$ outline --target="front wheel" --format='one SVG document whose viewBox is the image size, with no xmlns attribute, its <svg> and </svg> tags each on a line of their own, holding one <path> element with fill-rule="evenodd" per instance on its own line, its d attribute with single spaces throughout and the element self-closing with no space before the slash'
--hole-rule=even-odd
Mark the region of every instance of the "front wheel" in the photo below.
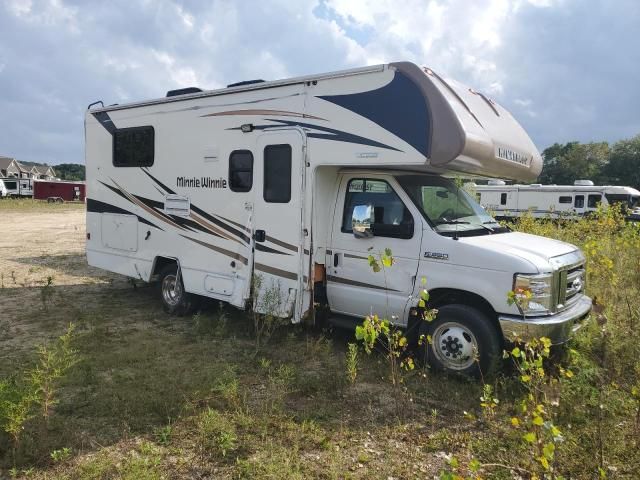
<svg viewBox="0 0 640 480">
<path fill-rule="evenodd" d="M 497 330 L 486 315 L 472 307 L 454 304 L 440 307 L 436 318 L 433 322 L 422 322 L 419 334 L 431 337 L 431 342 L 423 344 L 422 353 L 429 364 L 435 369 L 443 371 L 459 373 L 469 376 L 487 376 L 495 373 L 501 357 L 502 347 Z"/>
<path fill-rule="evenodd" d="M 197 297 L 185 291 L 183 282 L 178 270 L 177 264 L 172 264 L 164 267 L 160 273 L 159 289 L 164 311 L 170 314 L 180 316 L 188 315 L 195 309 Z"/>
</svg>

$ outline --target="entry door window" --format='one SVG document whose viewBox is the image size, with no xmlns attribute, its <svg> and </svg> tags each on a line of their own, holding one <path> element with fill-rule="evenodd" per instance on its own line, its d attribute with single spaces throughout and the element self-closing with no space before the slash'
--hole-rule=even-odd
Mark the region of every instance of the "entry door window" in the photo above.
<svg viewBox="0 0 640 480">
<path fill-rule="evenodd" d="M 584 195 L 576 195 L 575 198 L 574 204 L 575 208 L 583 208 L 584 206 Z"/>
<path fill-rule="evenodd" d="M 372 207 L 372 223 L 382 226 L 401 225 L 413 225 L 413 218 L 410 212 L 389 184 L 385 180 L 367 179 L 350 179 L 346 193 L 342 227 L 341 231 L 345 233 L 353 233 L 352 220 L 354 208 L 359 205 L 367 205 Z M 375 235 L 379 236 L 388 236 L 381 232 Z M 411 238 L 412 234 L 406 237 Z"/>
<path fill-rule="evenodd" d="M 273 203 L 288 203 L 291 198 L 292 155 L 292 149 L 290 145 L 286 144 L 270 145 L 264 148 L 264 182 L 263 197 L 266 202 Z"/>
</svg>

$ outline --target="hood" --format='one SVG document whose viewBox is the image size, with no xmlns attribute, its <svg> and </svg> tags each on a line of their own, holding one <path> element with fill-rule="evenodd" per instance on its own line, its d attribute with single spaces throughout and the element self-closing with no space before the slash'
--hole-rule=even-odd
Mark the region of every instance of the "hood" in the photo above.
<svg viewBox="0 0 640 480">
<path fill-rule="evenodd" d="M 512 256 L 516 256 L 524 259 L 536 266 L 541 273 L 553 270 L 549 261 L 553 258 L 579 250 L 575 246 L 564 242 L 540 236 L 517 232 L 508 233 L 492 235 L 485 235 L 473 237 L 463 237 L 459 238 L 459 242 L 472 246 L 485 249 Z"/>
</svg>

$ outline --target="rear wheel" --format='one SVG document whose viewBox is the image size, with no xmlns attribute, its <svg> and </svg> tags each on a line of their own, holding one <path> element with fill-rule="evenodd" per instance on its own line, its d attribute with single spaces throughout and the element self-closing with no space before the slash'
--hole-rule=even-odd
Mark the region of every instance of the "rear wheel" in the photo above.
<svg viewBox="0 0 640 480">
<path fill-rule="evenodd" d="M 470 376 L 486 376 L 495 373 L 498 366 L 502 348 L 498 333 L 486 315 L 472 307 L 454 304 L 444 306 L 438 309 L 437 318 L 432 322 L 425 322 L 421 324 L 420 334 L 431 337 L 431 343 L 423 347 L 423 354 L 428 363 L 437 370 L 458 373 Z"/>
<path fill-rule="evenodd" d="M 198 297 L 185 291 L 183 282 L 178 270 L 177 264 L 171 264 L 164 267 L 161 271 L 159 285 L 160 295 L 163 305 L 163 309 L 168 313 L 173 315 L 182 316 L 187 315 L 195 309 Z"/>
</svg>

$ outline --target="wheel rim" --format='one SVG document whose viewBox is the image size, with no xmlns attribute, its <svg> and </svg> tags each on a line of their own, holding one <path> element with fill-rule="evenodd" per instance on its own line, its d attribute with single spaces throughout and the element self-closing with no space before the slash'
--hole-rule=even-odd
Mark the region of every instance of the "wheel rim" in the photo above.
<svg viewBox="0 0 640 480">
<path fill-rule="evenodd" d="M 436 328 L 432 336 L 432 346 L 435 355 L 440 362 L 445 367 L 452 370 L 463 370 L 471 366 L 475 362 L 478 351 L 478 344 L 474 334 L 466 327 L 461 324 L 454 322 L 446 322 Z"/>
<path fill-rule="evenodd" d="M 182 293 L 181 283 L 177 281 L 176 275 L 166 275 L 162 282 L 162 295 L 164 300 L 168 305 L 173 306 L 177 305 L 179 303 Z"/>
</svg>

